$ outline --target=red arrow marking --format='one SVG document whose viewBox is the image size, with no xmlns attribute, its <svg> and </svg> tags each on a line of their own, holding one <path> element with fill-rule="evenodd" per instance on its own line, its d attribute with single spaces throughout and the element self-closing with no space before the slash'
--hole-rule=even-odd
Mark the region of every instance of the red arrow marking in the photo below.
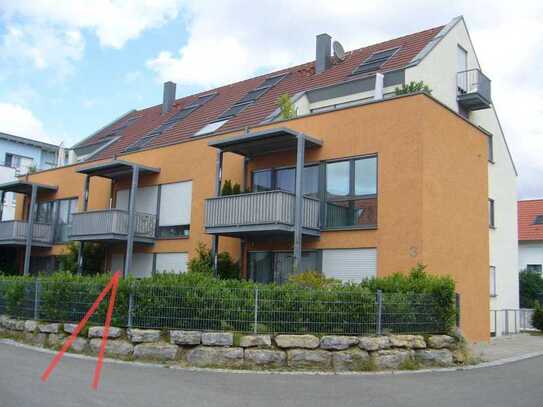
<svg viewBox="0 0 543 407">
<path fill-rule="evenodd" d="M 91 307 L 87 312 L 85 316 L 79 323 L 69 338 L 65 343 L 61 349 L 55 356 L 42 375 L 41 380 L 46 382 L 54 369 L 58 364 L 66 352 L 71 346 L 80 332 L 94 313 L 109 291 L 112 291 L 110 298 L 102 340 L 102 342 L 92 387 L 96 390 L 98 386 L 100 373 L 103 363 L 103 358 L 105 351 L 113 309 L 119 278 L 121 274 L 120 272 L 115 272 L 111 280 L 97 298 Z"/>
</svg>

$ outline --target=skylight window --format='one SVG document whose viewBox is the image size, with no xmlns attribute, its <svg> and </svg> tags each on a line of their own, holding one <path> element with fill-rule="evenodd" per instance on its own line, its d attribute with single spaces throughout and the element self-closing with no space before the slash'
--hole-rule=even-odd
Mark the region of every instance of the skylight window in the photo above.
<svg viewBox="0 0 543 407">
<path fill-rule="evenodd" d="M 199 136 L 212 133 L 214 132 L 224 125 L 228 120 L 228 119 L 224 120 L 218 121 L 205 125 L 204 127 L 194 134 L 194 136 Z"/>
<path fill-rule="evenodd" d="M 543 225 L 543 215 L 537 215 L 534 220 L 534 225 Z"/>
<path fill-rule="evenodd" d="M 250 91 L 235 104 L 217 118 L 217 120 L 221 120 L 228 119 L 240 113 L 253 103 L 270 89 L 278 83 L 285 77 L 289 74 L 287 73 L 283 74 L 270 77 L 265 79 L 260 86 Z"/>
<path fill-rule="evenodd" d="M 200 97 L 174 114 L 167 120 L 159 126 L 151 131 L 135 142 L 127 147 L 124 151 L 127 152 L 139 150 L 152 142 L 156 138 L 166 131 L 174 127 L 178 123 L 184 119 L 197 109 L 215 97 L 218 93 L 213 93 L 200 96 Z"/>
<path fill-rule="evenodd" d="M 399 48 L 394 48 L 392 49 L 376 52 L 371 55 L 365 60 L 353 71 L 353 75 L 372 72 L 376 71 L 380 68 L 397 52 Z"/>
</svg>

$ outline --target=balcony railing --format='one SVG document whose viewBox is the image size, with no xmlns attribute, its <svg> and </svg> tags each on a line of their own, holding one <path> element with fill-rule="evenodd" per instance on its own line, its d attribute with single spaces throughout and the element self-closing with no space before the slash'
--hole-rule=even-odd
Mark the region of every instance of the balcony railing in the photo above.
<svg viewBox="0 0 543 407">
<path fill-rule="evenodd" d="M 99 210 L 76 213 L 73 216 L 71 231 L 68 237 L 72 240 L 126 240 L 128 235 L 129 214 L 128 211 L 117 209 L 109 209 L 105 210 Z M 141 213 L 136 213 L 135 218 L 135 241 L 147 242 L 155 238 L 156 215 Z"/>
<path fill-rule="evenodd" d="M 0 243 L 5 244 L 25 244 L 29 227 L 26 221 L 16 221 L 8 221 L 0 222 Z M 53 234 L 53 228 L 51 224 L 38 223 L 34 223 L 33 227 L 32 240 L 32 245 L 45 245 L 47 246 L 52 244 Z"/>
<path fill-rule="evenodd" d="M 296 195 L 283 191 L 268 191 L 263 192 L 225 196 L 207 199 L 205 203 L 205 224 L 206 232 L 213 234 L 238 235 L 246 233 L 282 231 L 292 231 L 294 226 L 294 220 Z M 319 200 L 304 196 L 303 209 L 303 220 L 302 225 L 303 233 L 315 235 L 319 235 Z"/>
<path fill-rule="evenodd" d="M 457 77 L 457 99 L 459 104 L 465 109 L 469 111 L 489 108 L 491 104 L 491 80 L 478 69 L 465 70 L 467 71 L 458 72 Z"/>
</svg>

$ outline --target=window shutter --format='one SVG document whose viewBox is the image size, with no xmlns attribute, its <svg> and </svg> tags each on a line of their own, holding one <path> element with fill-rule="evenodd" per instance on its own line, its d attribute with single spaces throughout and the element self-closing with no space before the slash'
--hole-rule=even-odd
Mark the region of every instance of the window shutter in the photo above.
<svg viewBox="0 0 543 407">
<path fill-rule="evenodd" d="M 330 250 L 323 250 L 323 272 L 326 277 L 338 279 L 345 282 L 360 282 L 364 279 L 376 276 L 376 269 L 377 253 L 376 249 L 334 249 Z"/>
<path fill-rule="evenodd" d="M 190 225 L 192 196 L 192 181 L 172 184 L 166 184 L 161 186 L 160 212 L 159 221 L 159 226 Z"/>
<path fill-rule="evenodd" d="M 158 189 L 155 185 L 151 187 L 138 188 L 136 194 L 136 212 L 140 212 L 150 214 L 157 214 L 157 199 Z M 117 209 L 128 210 L 129 206 L 129 189 L 118 190 L 116 196 L 116 204 L 115 206 Z"/>
<path fill-rule="evenodd" d="M 166 273 L 172 273 L 179 274 L 187 272 L 187 266 L 188 258 L 187 253 L 156 253 L 156 272 L 159 273 L 165 272 Z"/>
</svg>

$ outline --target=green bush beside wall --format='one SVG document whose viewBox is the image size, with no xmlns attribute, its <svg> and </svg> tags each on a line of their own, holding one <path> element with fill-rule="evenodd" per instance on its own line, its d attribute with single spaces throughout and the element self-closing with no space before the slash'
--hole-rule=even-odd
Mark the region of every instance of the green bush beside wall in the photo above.
<svg viewBox="0 0 543 407">
<path fill-rule="evenodd" d="M 455 320 L 455 293 L 453 280 L 447 277 L 431 276 L 424 272 L 423 267 L 418 267 L 406 275 L 397 274 L 387 277 L 370 279 L 359 284 L 332 284 L 319 288 L 305 288 L 292 282 L 281 285 L 266 285 L 232 279 L 223 280 L 215 279 L 207 273 L 190 272 L 182 275 L 165 274 L 138 280 L 130 278 L 120 281 L 112 323 L 117 326 L 127 326 L 129 305 L 132 300 L 131 326 L 147 328 L 168 328 L 214 330 L 255 331 L 255 324 L 258 332 L 373 334 L 377 327 L 376 291 L 383 291 L 382 332 L 440 333 L 449 331 Z M 110 276 L 82 277 L 63 272 L 39 279 L 38 320 L 76 322 L 81 319 L 108 281 Z M 0 277 L 0 314 L 5 313 L 15 317 L 34 318 L 35 279 L 28 277 Z M 104 301 L 91 321 L 99 325 L 104 322 L 107 305 Z"/>
</svg>

